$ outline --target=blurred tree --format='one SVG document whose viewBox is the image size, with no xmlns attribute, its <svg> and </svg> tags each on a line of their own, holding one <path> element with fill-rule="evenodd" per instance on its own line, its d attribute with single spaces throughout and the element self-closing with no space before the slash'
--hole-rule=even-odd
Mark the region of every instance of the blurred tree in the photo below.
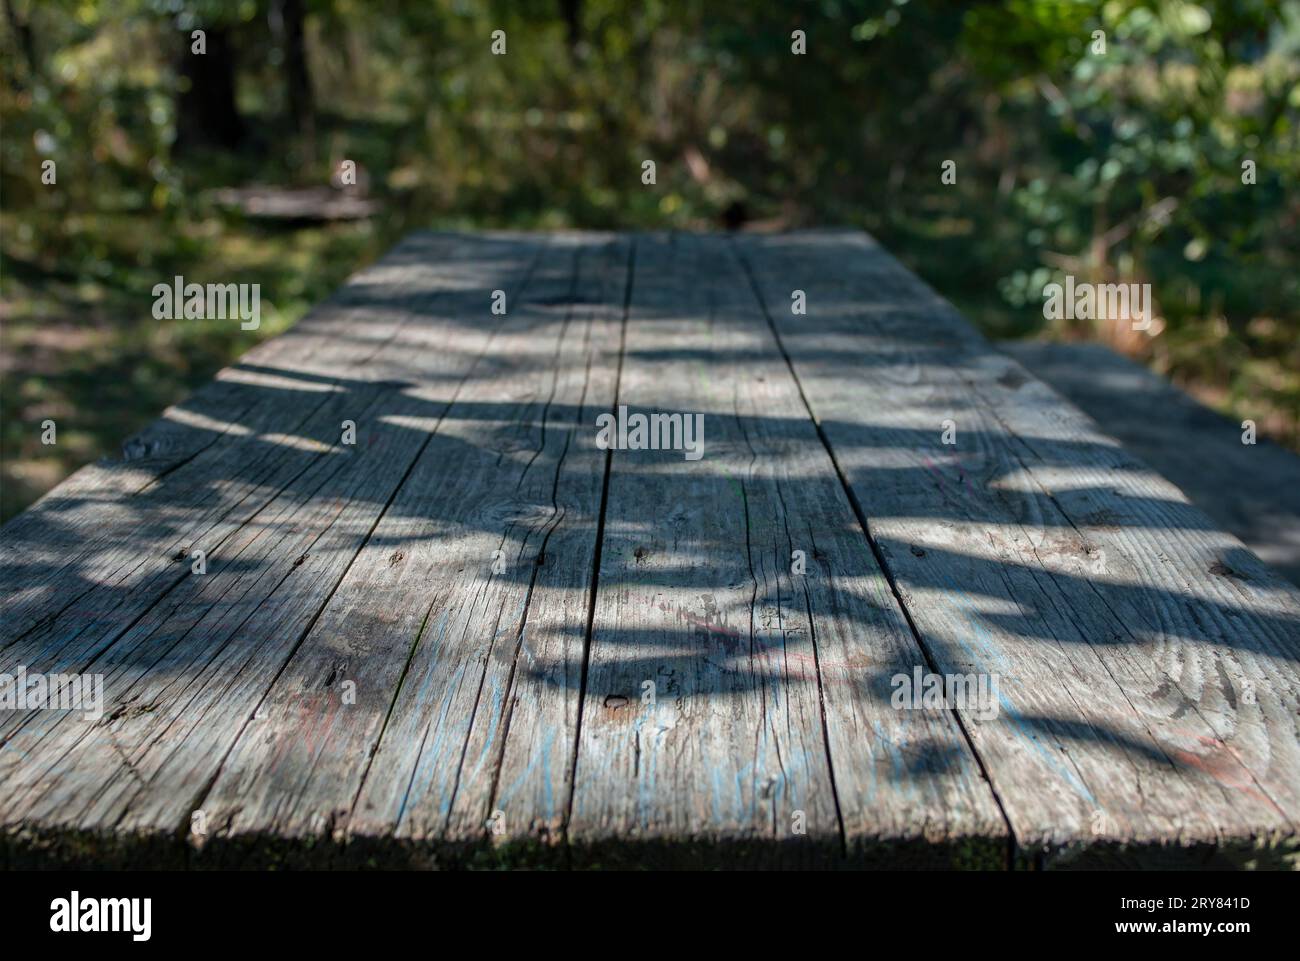
<svg viewBox="0 0 1300 961">
<path fill-rule="evenodd" d="M 576 56 L 582 39 L 582 0 L 559 0 L 560 11 L 565 24 L 567 41 L 570 53 Z"/>
<path fill-rule="evenodd" d="M 29 19 L 20 13 L 14 0 L 4 0 L 5 16 L 6 22 L 16 41 L 17 51 L 21 57 L 24 70 L 29 81 L 39 75 L 39 62 L 36 50 L 34 37 Z M 10 75 L 11 84 L 15 90 L 22 89 L 22 83 L 16 72 Z"/>
<path fill-rule="evenodd" d="M 283 62 L 287 108 L 291 127 L 299 137 L 306 141 L 309 154 L 314 152 L 313 142 L 315 131 L 314 101 L 305 45 L 305 16 L 303 0 L 275 0 L 273 7 L 273 24 L 283 51 Z"/>
<path fill-rule="evenodd" d="M 0 300 L 6 336 L 22 356 L 8 363 L 0 437 L 7 455 L 28 442 L 17 427 L 42 410 L 97 410 L 107 383 L 125 385 L 112 403 L 142 423 L 250 341 L 190 326 L 156 329 L 138 306 L 162 273 L 218 272 L 261 278 L 284 323 L 411 227 L 778 228 L 822 223 L 864 226 L 994 336 L 1042 331 L 1041 289 L 1061 274 L 1153 284 L 1159 321 L 1148 334 L 1076 323 L 1051 334 L 1107 338 L 1279 438 L 1300 445 L 1300 14 L 1300 0 L 952 0 L 801 0 L 729 5 L 680 0 L 311 0 L 1 0 L 0 195 L 5 202 Z M 347 158 L 385 211 L 371 221 L 276 228 L 243 219 L 214 202 L 215 189 L 246 184 L 323 186 Z M 90 327 L 102 346 L 44 364 L 52 327 Z M 206 54 L 192 56 L 190 32 L 206 30 Z M 492 55 L 491 34 L 507 31 L 508 55 Z M 40 181 L 45 161 L 58 162 L 58 186 Z M 643 161 L 657 162 L 657 184 L 641 183 Z M 118 422 L 103 423 L 102 442 L 111 450 Z M 806 33 L 806 54 L 792 50 L 792 31 Z M 939 179 L 951 161 L 956 182 Z"/>
<path fill-rule="evenodd" d="M 178 68 L 175 151 L 182 154 L 200 146 L 235 149 L 243 142 L 246 128 L 236 103 L 236 47 L 232 40 L 230 27 L 220 21 L 202 21 L 204 51 L 197 52 L 190 33 L 182 33 Z"/>
</svg>

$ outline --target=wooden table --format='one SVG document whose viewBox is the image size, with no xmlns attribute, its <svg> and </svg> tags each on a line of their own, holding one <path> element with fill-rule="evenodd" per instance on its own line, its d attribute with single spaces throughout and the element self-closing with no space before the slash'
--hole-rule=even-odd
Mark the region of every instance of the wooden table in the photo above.
<svg viewBox="0 0 1300 961">
<path fill-rule="evenodd" d="M 87 466 L 2 530 L 0 670 L 103 675 L 104 717 L 57 710 L 0 711 L 0 855 L 8 865 L 821 865 L 1014 867 L 1169 863 L 1293 867 L 1300 856 L 1300 594 L 1065 401 L 989 345 L 950 307 L 861 232 L 819 231 L 770 236 L 414 234 L 286 334 L 263 344 L 124 446 L 125 460 Z M 596 417 L 623 406 L 630 412 L 704 414 L 704 451 L 600 449 Z M 968 674 L 997 688 L 988 701 L 899 707 L 900 677 Z"/>
</svg>

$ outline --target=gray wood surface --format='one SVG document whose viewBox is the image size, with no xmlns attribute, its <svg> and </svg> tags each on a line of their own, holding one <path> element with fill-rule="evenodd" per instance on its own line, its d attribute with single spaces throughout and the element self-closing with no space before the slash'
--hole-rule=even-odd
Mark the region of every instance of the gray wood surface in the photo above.
<svg viewBox="0 0 1300 961">
<path fill-rule="evenodd" d="M 684 236 L 639 238 L 618 402 L 632 411 L 704 414 L 705 453 L 693 463 L 680 450 L 617 452 L 612 462 L 569 841 L 598 864 L 628 853 L 626 839 L 637 838 L 668 863 L 825 863 L 839 858 L 844 843 L 854 859 L 887 856 L 899 863 L 996 863 L 1006 855 L 1005 825 L 952 716 L 946 712 L 898 712 L 889 707 L 887 677 L 924 663 L 901 610 L 892 598 L 737 258 L 725 240 Z M 806 552 L 807 573 L 792 576 L 792 552 Z"/>
<path fill-rule="evenodd" d="M 0 856 L 6 864 L 329 865 L 1056 866 L 1141 863 L 1295 865 L 1300 814 L 1300 593 L 1076 409 L 989 345 L 935 295 L 862 233 L 824 231 L 772 236 L 415 234 L 284 335 L 262 345 L 124 446 L 124 459 L 88 466 L 0 531 L 0 671 L 100 673 L 107 703 L 101 721 L 55 710 L 0 711 Z M 619 409 L 704 417 L 703 457 L 676 450 L 600 450 L 595 418 Z M 916 672 L 996 677 L 995 700 L 899 709 L 895 679 Z M 343 420 L 356 421 L 357 444 L 340 443 Z M 193 549 L 207 551 L 207 573 L 191 573 Z M 807 315 L 791 312 L 793 290 L 807 293 Z"/>
<path fill-rule="evenodd" d="M 1188 503 L 1181 492 L 1126 453 L 1078 411 L 986 343 L 942 300 L 864 234 L 816 233 L 741 241 L 740 245 L 807 398 L 930 656 L 942 671 L 983 670 L 1000 674 L 1001 713 L 991 723 L 969 718 L 966 725 L 1026 861 L 1177 856 L 1273 865 L 1294 861 L 1300 796 L 1300 695 L 1296 667 L 1300 629 L 1300 594 Z M 808 318 L 789 315 L 791 288 L 808 292 Z M 944 420 L 956 425 L 955 445 L 942 444 Z"/>
<path fill-rule="evenodd" d="M 1180 489 L 1221 527 L 1240 538 L 1261 560 L 1300 586 L 1300 456 L 1258 436 L 1255 445 L 1242 444 L 1242 425 L 1206 407 L 1151 371 L 1099 344 L 1006 341 L 997 346 L 1084 411 L 1106 432 Z"/>
</svg>

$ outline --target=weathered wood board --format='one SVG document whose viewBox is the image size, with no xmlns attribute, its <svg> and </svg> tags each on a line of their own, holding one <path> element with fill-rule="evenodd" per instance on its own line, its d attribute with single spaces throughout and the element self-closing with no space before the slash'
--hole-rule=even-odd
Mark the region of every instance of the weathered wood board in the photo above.
<svg viewBox="0 0 1300 961">
<path fill-rule="evenodd" d="M 969 719 L 967 729 L 1010 823 L 1021 858 L 1179 854 L 1269 864 L 1295 860 L 1300 794 L 1299 593 L 1187 502 L 1180 492 L 1099 432 L 1087 418 L 986 343 L 946 304 L 865 235 L 827 232 L 741 241 L 740 245 L 806 396 L 929 655 L 942 671 L 985 671 L 999 674 L 1001 710 L 991 721 Z M 808 317 L 790 315 L 790 289 L 805 290 Z M 955 428 L 954 445 L 942 443 L 946 426 Z"/>
<path fill-rule="evenodd" d="M 429 431 L 489 345 L 495 317 L 483 308 L 495 288 L 515 292 L 545 246 L 538 238 L 455 242 L 429 235 L 412 240 L 344 290 L 344 299 L 364 296 L 375 308 L 363 314 L 314 314 L 291 332 L 309 346 L 291 366 L 281 353 L 252 355 L 217 381 L 241 385 L 244 409 L 265 410 L 265 420 L 226 431 L 243 450 L 216 464 L 193 458 L 193 485 L 246 509 L 251 519 L 223 537 L 186 535 L 179 557 L 149 536 L 179 512 L 170 503 L 186 499 L 192 482 L 177 482 L 180 469 L 166 475 L 152 500 L 130 499 L 122 507 L 122 529 L 88 552 L 88 567 L 104 552 L 135 553 L 135 560 L 170 565 L 175 575 L 100 584 L 52 622 L 53 640 L 29 653 L 22 637 L 5 646 L 3 664 L 25 664 L 32 670 L 104 673 L 109 705 L 103 724 L 88 725 L 75 716 L 49 711 L 19 713 L 7 729 L 3 764 L 7 824 L 38 841 L 63 842 L 65 818 L 77 810 L 75 846 L 118 846 L 177 832 L 178 823 L 206 827 L 199 802 L 241 730 L 389 507 L 431 435 Z M 5 529 L 5 549 L 21 559 L 16 572 L 29 577 L 41 529 L 10 539 L 10 527 L 40 518 L 47 505 L 61 518 L 63 501 L 58 490 Z M 293 462 L 287 483 L 245 478 L 238 465 L 256 460 L 262 446 Z M 210 404 L 202 391 L 162 422 L 185 424 L 191 407 Z M 304 388 L 313 421 L 299 411 L 298 383 L 321 385 L 326 403 Z M 208 573 L 192 575 L 189 546 L 208 549 Z M 358 425 L 355 445 L 340 444 L 345 419 Z M 452 345 L 447 335 L 462 324 L 466 328 Z M 290 348 L 283 337 L 265 347 Z"/>
<path fill-rule="evenodd" d="M 861 233 L 829 231 L 767 236 L 415 234 L 285 335 L 264 344 L 124 446 L 124 460 L 87 467 L 0 531 L 0 673 L 100 675 L 103 717 L 49 709 L 0 710 L 0 855 L 8 865 L 99 864 L 202 866 L 1056 866 L 1163 862 L 1295 866 L 1300 815 L 1300 593 L 1061 398 L 990 347 L 928 289 Z M 600 444 L 600 417 L 640 415 L 703 434 L 668 434 L 664 450 Z M 982 696 L 900 703 L 900 678 L 979 678 Z"/>
<path fill-rule="evenodd" d="M 715 238 L 639 237 L 618 401 L 630 412 L 702 415 L 705 431 L 700 459 L 688 461 L 685 450 L 619 451 L 613 454 L 569 841 L 598 862 L 615 858 L 636 838 L 670 862 L 706 864 L 719 857 L 745 864 L 833 862 L 845 843 L 851 858 L 879 856 L 882 847 L 898 863 L 996 863 L 1006 857 L 1005 826 L 958 727 L 948 712 L 897 712 L 890 707 L 888 677 L 925 663 L 876 563 L 733 250 Z M 805 552 L 806 573 L 791 574 L 795 550 Z"/>
<path fill-rule="evenodd" d="M 1088 414 L 1105 432 L 1179 488 L 1221 527 L 1240 538 L 1262 561 L 1300 586 L 1300 456 L 1258 436 L 1253 444 L 1242 444 L 1243 425 L 1207 408 L 1153 372 L 1100 344 L 1006 341 L 997 346 Z"/>
</svg>

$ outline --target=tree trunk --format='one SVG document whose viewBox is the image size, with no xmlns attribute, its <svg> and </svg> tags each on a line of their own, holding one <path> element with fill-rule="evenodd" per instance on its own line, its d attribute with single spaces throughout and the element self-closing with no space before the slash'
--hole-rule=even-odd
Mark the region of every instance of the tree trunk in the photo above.
<svg viewBox="0 0 1300 961">
<path fill-rule="evenodd" d="M 12 0 L 4 0 L 6 18 L 10 31 L 14 35 L 16 45 L 22 56 L 28 83 L 33 83 L 40 75 L 33 33 L 29 20 L 20 18 L 15 8 Z M 10 75 L 11 86 L 16 90 L 22 89 L 15 72 Z"/>
<path fill-rule="evenodd" d="M 581 0 L 560 0 L 561 15 L 566 25 L 567 42 L 570 53 L 575 56 L 582 38 L 581 29 L 582 5 Z"/>
<path fill-rule="evenodd" d="M 177 131 L 176 152 L 182 153 L 199 146 L 213 147 L 230 150 L 238 148 L 244 139 L 245 127 L 236 105 L 234 48 L 226 27 L 205 27 L 206 53 L 194 54 L 190 34 L 183 34 L 184 45 L 179 68 L 180 81 L 177 103 Z"/>
<path fill-rule="evenodd" d="M 286 88 L 286 100 L 290 122 L 296 134 L 309 144 L 314 136 L 314 104 L 305 46 L 304 12 L 302 0 L 279 0 L 279 16 L 284 54 L 284 76 Z"/>
</svg>

